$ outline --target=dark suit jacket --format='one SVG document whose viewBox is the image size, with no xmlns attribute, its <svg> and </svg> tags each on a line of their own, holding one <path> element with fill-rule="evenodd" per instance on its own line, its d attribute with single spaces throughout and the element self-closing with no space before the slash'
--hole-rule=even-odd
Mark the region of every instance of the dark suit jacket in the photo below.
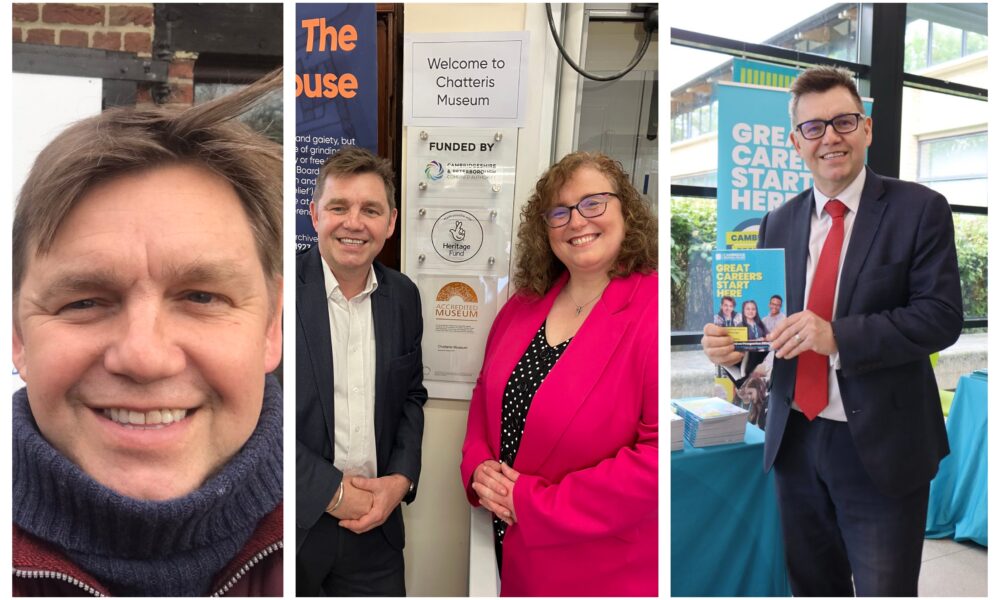
<svg viewBox="0 0 1000 600">
<path fill-rule="evenodd" d="M 414 501 L 420 471 L 424 404 L 428 395 L 422 383 L 423 371 L 421 355 L 422 318 L 420 299 L 415 285 L 403 274 L 374 263 L 378 286 L 371 298 L 375 338 L 375 428 L 378 477 L 399 472 L 414 483 L 414 491 L 403 499 L 407 502 Z M 328 306 L 320 254 L 316 246 L 297 256 L 296 503 L 297 550 L 325 510 L 342 480 L 343 474 L 333 466 L 334 441 L 333 359 Z M 397 508 L 381 527 L 390 544 L 403 548 L 404 534 L 401 507 Z"/>
<path fill-rule="evenodd" d="M 963 311 L 951 211 L 943 195 L 918 184 L 878 176 L 869 169 L 842 268 L 838 299 L 832 327 L 839 351 L 841 368 L 836 372 L 850 431 L 864 466 L 878 488 L 889 496 L 901 496 L 932 480 L 940 461 L 949 451 L 937 385 L 928 355 L 954 344 L 962 329 Z M 765 216 L 760 225 L 758 247 L 785 249 L 789 315 L 803 310 L 810 221 L 815 203 L 810 189 Z M 778 452 L 794 392 L 797 360 L 774 360 L 765 446 L 765 470 L 771 467 Z"/>
</svg>

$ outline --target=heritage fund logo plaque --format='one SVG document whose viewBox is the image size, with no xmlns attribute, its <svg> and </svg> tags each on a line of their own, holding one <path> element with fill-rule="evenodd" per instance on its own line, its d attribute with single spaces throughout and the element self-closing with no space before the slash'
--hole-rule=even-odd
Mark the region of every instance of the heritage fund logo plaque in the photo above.
<svg viewBox="0 0 1000 600">
<path fill-rule="evenodd" d="M 470 213 L 462 210 L 452 210 L 442 214 L 437 220 L 431 230 L 431 239 L 435 252 L 443 259 L 449 262 L 456 263 L 466 262 L 476 256 L 482 248 L 484 239 L 484 233 L 483 228 L 478 219 Z"/>
</svg>

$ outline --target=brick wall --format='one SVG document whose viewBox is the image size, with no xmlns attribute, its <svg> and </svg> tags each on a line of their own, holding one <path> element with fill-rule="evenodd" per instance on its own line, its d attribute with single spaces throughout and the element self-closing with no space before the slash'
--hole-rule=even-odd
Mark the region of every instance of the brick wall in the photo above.
<svg viewBox="0 0 1000 600">
<path fill-rule="evenodd" d="M 13 43 L 43 44 L 127 52 L 143 58 L 151 58 L 154 32 L 154 4 L 113 4 L 13 3 Z M 166 103 L 176 105 L 191 105 L 193 101 L 193 66 L 197 56 L 190 53 L 177 53 L 171 60 L 168 82 L 171 93 Z M 147 85 L 139 84 L 137 104 L 152 104 L 152 89 Z"/>
<path fill-rule="evenodd" d="M 13 3 L 13 42 L 18 43 L 36 43 L 130 52 L 145 57 L 150 57 L 152 52 L 153 24 L 153 4 L 89 4 Z"/>
</svg>

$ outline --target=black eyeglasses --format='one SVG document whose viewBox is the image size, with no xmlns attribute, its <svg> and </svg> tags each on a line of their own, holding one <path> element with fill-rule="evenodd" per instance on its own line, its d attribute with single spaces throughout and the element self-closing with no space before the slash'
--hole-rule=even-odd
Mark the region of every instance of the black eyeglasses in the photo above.
<svg viewBox="0 0 1000 600">
<path fill-rule="evenodd" d="M 612 197 L 617 198 L 617 194 L 609 192 L 604 192 L 587 196 L 580 200 L 577 204 L 570 206 L 558 206 L 549 210 L 543 215 L 546 223 L 550 228 L 556 228 L 564 226 L 570 222 L 572 210 L 576 209 L 582 217 L 589 219 L 603 215 L 607 209 L 607 204 Z"/>
<path fill-rule="evenodd" d="M 848 113 L 835 116 L 828 120 L 818 119 L 806 121 L 796 126 L 796 128 L 805 139 L 810 140 L 822 138 L 825 134 L 828 126 L 831 124 L 837 133 L 846 134 L 857 130 L 861 121 L 864 116 L 862 113 Z"/>
</svg>

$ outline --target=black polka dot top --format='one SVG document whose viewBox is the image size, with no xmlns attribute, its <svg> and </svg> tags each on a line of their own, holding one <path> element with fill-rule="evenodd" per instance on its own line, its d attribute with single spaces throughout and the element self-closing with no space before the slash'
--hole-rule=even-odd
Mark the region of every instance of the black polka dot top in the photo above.
<svg viewBox="0 0 1000 600">
<path fill-rule="evenodd" d="M 573 338 L 568 339 L 554 347 L 550 346 L 546 339 L 546 325 L 544 321 L 511 374 L 504 391 L 501 416 L 500 461 L 508 465 L 513 465 L 521 440 L 528 411 L 532 400 L 537 390 Z M 494 538 L 498 568 L 502 568 L 502 544 L 507 525 L 495 515 L 493 519 Z"/>
</svg>

